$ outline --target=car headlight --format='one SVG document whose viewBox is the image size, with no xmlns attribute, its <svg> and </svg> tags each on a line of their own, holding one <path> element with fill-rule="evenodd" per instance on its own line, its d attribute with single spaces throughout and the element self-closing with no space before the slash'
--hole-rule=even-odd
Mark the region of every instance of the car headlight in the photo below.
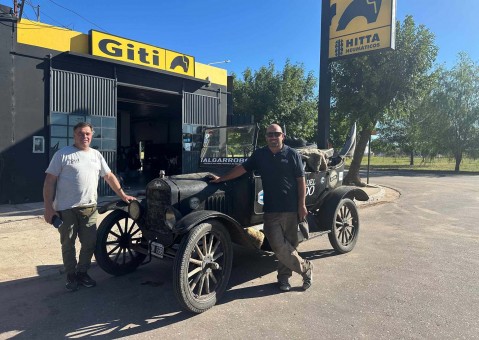
<svg viewBox="0 0 479 340">
<path fill-rule="evenodd" d="M 168 228 L 173 229 L 177 221 L 177 213 L 173 207 L 170 206 L 166 208 L 165 213 L 165 222 L 168 227 Z"/>
<path fill-rule="evenodd" d="M 137 220 L 140 218 L 142 212 L 140 202 L 136 200 L 134 200 L 130 202 L 128 206 L 128 213 L 130 218 L 136 221 Z"/>
</svg>

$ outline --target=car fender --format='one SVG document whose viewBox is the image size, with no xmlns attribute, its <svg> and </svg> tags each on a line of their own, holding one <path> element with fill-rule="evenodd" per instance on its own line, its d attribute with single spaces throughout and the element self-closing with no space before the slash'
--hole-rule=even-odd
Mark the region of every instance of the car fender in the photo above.
<svg viewBox="0 0 479 340">
<path fill-rule="evenodd" d="M 107 212 L 108 211 L 118 210 L 122 210 L 128 213 L 128 204 L 125 202 L 121 200 L 115 200 L 117 201 L 108 202 L 98 207 L 98 213 L 103 214 Z"/>
<path fill-rule="evenodd" d="M 103 214 L 109 211 L 117 210 L 121 210 L 127 212 L 125 213 L 129 213 L 129 206 L 130 204 L 125 202 L 122 200 L 116 200 L 114 201 L 108 202 L 98 207 L 98 210 L 97 208 L 99 214 Z M 137 199 L 137 201 L 141 204 L 142 200 L 141 199 Z"/>
<path fill-rule="evenodd" d="M 325 230 L 329 229 L 335 218 L 335 214 L 336 208 L 342 199 L 348 198 L 352 200 L 355 199 L 361 201 L 367 201 L 369 198 L 368 194 L 363 190 L 359 188 L 351 186 L 341 186 L 329 192 L 321 201 L 321 205 L 310 210 L 320 209 L 317 213 L 317 221 L 321 230 Z"/>
<path fill-rule="evenodd" d="M 252 246 L 247 234 L 242 226 L 233 218 L 220 212 L 211 210 L 203 210 L 192 212 L 185 216 L 176 223 L 172 230 L 178 236 L 186 234 L 193 228 L 203 222 L 214 219 L 220 221 L 230 233 L 231 240 L 235 243 L 246 246 Z"/>
</svg>

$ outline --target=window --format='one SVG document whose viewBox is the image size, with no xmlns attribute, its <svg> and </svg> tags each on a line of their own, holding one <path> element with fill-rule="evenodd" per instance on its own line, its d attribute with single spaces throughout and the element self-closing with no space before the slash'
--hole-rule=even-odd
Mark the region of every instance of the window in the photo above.
<svg viewBox="0 0 479 340">
<path fill-rule="evenodd" d="M 116 151 L 117 146 L 116 139 L 117 132 L 116 128 L 117 123 L 117 119 L 112 117 L 106 117 L 86 115 L 59 113 L 61 112 L 53 112 L 50 116 L 50 147 L 51 153 L 50 157 L 52 157 L 54 152 L 65 146 L 74 144 L 73 127 L 80 122 L 88 122 L 92 124 L 94 128 L 94 133 L 91 145 L 91 147 L 100 151 Z"/>
</svg>

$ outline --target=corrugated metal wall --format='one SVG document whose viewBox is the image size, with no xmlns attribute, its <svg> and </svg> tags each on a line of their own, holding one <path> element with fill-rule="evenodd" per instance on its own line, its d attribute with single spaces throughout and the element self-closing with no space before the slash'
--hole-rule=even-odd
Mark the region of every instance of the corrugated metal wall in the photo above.
<svg viewBox="0 0 479 340">
<path fill-rule="evenodd" d="M 51 69 L 50 112 L 59 112 L 69 114 L 82 114 L 94 116 L 109 117 L 116 118 L 117 114 L 117 101 L 116 80 L 112 79 L 71 72 L 62 70 Z M 107 163 L 114 173 L 116 171 L 116 161 L 117 155 L 116 151 L 101 151 Z M 100 179 L 99 186 L 99 195 L 113 195 L 114 193 L 104 181 Z"/>
<path fill-rule="evenodd" d="M 183 105 L 183 124 L 191 124 L 207 126 L 220 126 L 220 102 L 219 98 L 208 96 L 184 92 L 183 97 L 184 104 Z"/>
<path fill-rule="evenodd" d="M 82 112 L 90 115 L 112 117 L 116 117 L 117 113 L 117 104 L 115 79 L 104 78 L 60 70 L 52 69 L 51 109 L 52 112 L 80 113 Z"/>
<path fill-rule="evenodd" d="M 183 95 L 183 124 L 199 125 L 211 127 L 212 126 L 217 126 L 221 125 L 220 118 L 221 111 L 220 106 L 220 98 L 184 92 Z M 199 163 L 200 151 L 183 151 L 182 156 L 182 173 L 192 173 L 197 172 Z"/>
</svg>

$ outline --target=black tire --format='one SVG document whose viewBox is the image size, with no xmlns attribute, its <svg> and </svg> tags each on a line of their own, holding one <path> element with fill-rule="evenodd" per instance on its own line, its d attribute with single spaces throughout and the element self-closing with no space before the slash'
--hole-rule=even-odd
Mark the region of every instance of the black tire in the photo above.
<svg viewBox="0 0 479 340">
<path fill-rule="evenodd" d="M 191 230 L 188 234 L 184 236 L 174 260 L 173 273 L 173 285 L 176 297 L 183 308 L 195 313 L 201 313 L 213 307 L 225 291 L 230 277 L 232 265 L 233 253 L 232 245 L 229 233 L 221 223 L 217 221 L 208 221 L 200 224 Z"/>
<path fill-rule="evenodd" d="M 334 249 L 341 254 L 349 252 L 353 249 L 357 241 L 359 233 L 359 217 L 356 205 L 351 199 L 342 199 L 336 208 L 333 221 L 332 222 L 331 231 L 328 235 L 331 244 Z"/>
<path fill-rule="evenodd" d="M 97 234 L 97 242 L 95 252 L 95 257 L 98 264 L 105 272 L 115 276 L 127 274 L 135 270 L 145 259 L 146 255 L 135 251 L 130 248 L 133 243 L 140 243 L 142 238 L 142 233 L 135 221 L 129 218 L 126 212 L 119 210 L 115 210 L 106 217 L 99 226 Z"/>
</svg>

